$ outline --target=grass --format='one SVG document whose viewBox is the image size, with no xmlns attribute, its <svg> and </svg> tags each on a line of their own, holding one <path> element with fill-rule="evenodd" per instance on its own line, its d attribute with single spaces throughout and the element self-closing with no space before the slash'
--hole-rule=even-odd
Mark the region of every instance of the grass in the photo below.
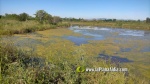
<svg viewBox="0 0 150 84">
<path fill-rule="evenodd" d="M 53 49 L 53 53 L 50 53 L 52 52 L 50 49 L 50 52 L 46 54 L 44 55 L 48 57 L 41 57 L 47 59 L 44 61 L 44 65 L 42 67 L 34 66 L 29 66 L 34 63 L 29 64 L 28 63 L 26 67 L 25 64 L 24 60 L 30 60 L 32 56 L 33 57 L 34 57 L 35 53 L 34 54 L 33 52 L 31 57 L 30 54 L 25 53 L 25 51 L 21 51 L 16 48 L 15 46 L 5 43 L 5 46 L 3 43 L 4 46 L 1 45 L 1 51 L 0 49 L 1 55 L 1 61 L 2 69 L 1 67 L 2 78 L 1 80 L 3 84 L 14 83 L 20 84 L 25 83 L 39 83 L 37 84 L 46 83 L 56 83 L 63 84 L 61 83 L 67 84 L 65 83 L 74 84 L 78 83 L 76 84 L 82 83 L 80 84 L 93 83 L 111 84 L 114 83 L 121 84 L 125 83 L 129 84 L 134 83 L 141 83 L 148 84 L 145 80 L 134 77 L 132 79 L 132 75 L 127 76 L 126 77 L 124 72 L 91 72 L 77 73 L 75 69 L 79 66 L 94 67 L 98 66 L 105 67 L 109 67 L 113 65 L 105 63 L 105 61 L 101 60 L 101 62 L 97 62 L 95 61 L 97 60 L 86 57 L 85 56 L 84 60 L 80 60 L 81 55 L 83 55 L 85 54 L 82 48 L 81 47 L 77 48 L 73 48 L 69 50 L 65 50 L 65 48 L 64 47 L 62 52 L 62 50 L 57 50 L 60 48 Z M 70 53 L 75 53 L 74 56 L 69 56 L 72 54 Z"/>
<path fill-rule="evenodd" d="M 123 64 L 125 65 L 120 64 L 121 67 L 126 67 L 129 69 L 128 73 L 124 72 L 89 72 L 77 73 L 75 69 L 79 66 L 83 66 L 91 68 L 98 67 L 111 67 L 109 66 L 115 67 L 116 65 L 101 59 L 95 59 L 95 56 L 104 51 L 106 51 L 105 54 L 110 55 L 114 55 L 114 52 L 120 50 L 120 45 L 121 47 L 123 46 L 128 47 L 126 46 L 131 46 L 130 44 L 126 45 L 116 44 L 113 41 L 113 39 L 108 39 L 101 41 L 90 41 L 90 44 L 85 44 L 78 46 L 75 45 L 70 41 L 60 38 L 64 35 L 70 35 L 79 36 L 81 35 L 77 33 L 73 33 L 72 31 L 65 29 L 66 28 L 62 29 L 58 28 L 60 29 L 54 29 L 43 31 L 37 31 L 36 33 L 40 35 L 40 37 L 38 36 L 28 34 L 14 35 L 15 36 L 20 36 L 22 39 L 27 38 L 38 40 L 39 40 L 44 43 L 36 45 L 36 49 L 33 51 L 33 49 L 26 49 L 29 47 L 18 47 L 14 46 L 11 40 L 6 41 L 2 41 L 0 50 L 2 61 L 1 59 L 2 67 L 2 83 L 6 84 L 11 83 L 26 83 L 33 84 L 37 83 L 39 84 L 43 83 L 45 84 L 49 83 L 56 84 L 89 84 L 93 83 L 98 84 L 115 84 L 113 83 L 120 84 L 149 84 L 149 78 L 145 77 L 145 76 L 150 73 L 148 71 L 149 67 L 144 66 L 140 63 L 140 67 L 137 62 L 130 64 Z M 136 56 L 136 58 L 142 56 L 135 53 L 124 53 L 120 56 L 124 56 L 128 55 L 132 56 L 128 59 L 134 59 L 132 58 Z M 39 61 L 39 60 L 31 62 L 30 61 L 33 57 L 39 59 L 44 59 L 44 61 Z M 150 53 L 145 53 L 146 56 Z M 81 57 L 85 57 L 82 59 L 81 61 Z M 51 40 L 54 42 L 49 42 Z M 10 58 L 8 59 L 6 61 L 6 58 Z M 12 60 L 15 58 L 17 60 Z M 140 42 L 137 44 L 141 44 Z M 144 72 L 145 73 L 141 73 L 143 71 Z M 147 71 L 144 71 L 144 69 Z"/>
<path fill-rule="evenodd" d="M 45 23 L 41 24 L 37 21 L 33 20 L 30 20 L 23 22 L 15 20 L 12 20 L 0 19 L 0 35 L 8 35 L 19 34 L 28 33 L 32 32 L 45 30 L 48 29 L 52 29 L 60 27 L 62 28 L 63 27 L 67 27 L 70 25 L 67 23 L 59 23 L 56 25 L 49 24 Z"/>
<path fill-rule="evenodd" d="M 98 22 L 100 21 L 94 22 L 91 21 L 87 22 L 69 22 L 73 25 L 77 25 L 86 26 L 96 26 L 105 27 L 118 28 L 122 28 L 133 29 L 146 30 L 150 30 L 150 24 L 145 22 L 123 22 L 119 21 L 113 22 Z"/>
<path fill-rule="evenodd" d="M 70 25 L 67 23 L 59 23 L 56 25 L 44 24 L 40 24 L 36 21 L 32 21 L 21 22 L 13 20 L 0 20 L 0 35 L 12 35 L 17 37 L 14 42 L 13 40 L 0 39 L 0 52 L 1 74 L 0 81 L 4 84 L 10 84 L 8 83 L 17 84 L 49 84 L 47 83 L 56 84 L 92 84 L 90 83 L 99 84 L 150 84 L 149 77 L 149 68 L 150 70 L 149 63 L 149 52 L 145 53 L 140 53 L 139 51 L 142 45 L 146 45 L 150 43 L 147 41 L 143 43 L 143 41 L 133 41 L 127 42 L 130 44 L 123 45 L 119 44 L 115 44 L 113 41 L 114 39 L 109 38 L 105 40 L 101 41 L 89 41 L 89 44 L 85 44 L 78 46 L 74 45 L 71 41 L 63 39 L 62 36 L 65 35 L 81 36 L 81 34 L 72 32 L 72 31 L 61 27 L 66 27 Z M 129 64 L 120 64 L 120 67 L 125 67 L 130 70 L 127 72 L 86 72 L 80 73 L 76 72 L 76 68 L 79 66 L 90 67 L 88 68 L 101 67 L 118 67 L 114 64 L 104 60 L 95 58 L 98 54 L 104 52 L 108 55 L 115 55 L 114 52 L 119 52 L 120 47 L 127 48 L 132 46 L 136 42 L 139 47 L 131 53 L 119 53 L 120 57 L 126 57 L 131 60 L 133 60 L 136 62 Z M 23 39 L 32 39 L 37 40 L 41 42 L 41 44 L 33 45 L 32 41 L 27 44 L 28 46 L 17 47 L 14 43 L 21 40 L 26 41 Z M 99 23 L 86 23 L 82 22 L 86 25 L 92 25 L 90 24 L 101 26 L 105 25 L 110 26 L 114 25 L 114 23 L 107 23 L 103 24 Z M 25 34 L 23 33 L 35 32 L 35 35 L 29 34 Z M 145 58 L 142 58 L 142 55 L 145 55 Z M 143 28 L 148 26 L 149 28 L 149 24 Z M 52 29 L 56 27 L 58 29 Z M 49 28 L 51 30 L 45 30 Z M 33 49 L 34 46 L 37 49 Z M 144 22 L 140 24 L 145 24 Z M 121 39 L 116 39 L 121 41 Z M 82 56 L 84 58 L 81 60 Z M 39 31 L 44 30 L 46 31 Z M 143 64 L 146 63 L 147 65 Z"/>
</svg>

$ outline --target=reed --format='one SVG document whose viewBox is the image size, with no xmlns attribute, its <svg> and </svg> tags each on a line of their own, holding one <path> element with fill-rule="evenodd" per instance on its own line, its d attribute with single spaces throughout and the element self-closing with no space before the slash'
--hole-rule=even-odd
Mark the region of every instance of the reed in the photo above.
<svg viewBox="0 0 150 84">
<path fill-rule="evenodd" d="M 10 20 L 0 19 L 0 35 L 10 35 L 17 34 L 28 33 L 37 31 L 41 31 L 49 29 L 55 29 L 59 27 L 61 28 L 64 27 L 69 27 L 69 23 L 63 23 L 63 22 L 56 24 L 58 25 L 47 24 L 49 23 L 44 23 L 42 24 L 37 21 L 33 20 L 29 20 L 24 22 L 14 20 Z"/>
</svg>

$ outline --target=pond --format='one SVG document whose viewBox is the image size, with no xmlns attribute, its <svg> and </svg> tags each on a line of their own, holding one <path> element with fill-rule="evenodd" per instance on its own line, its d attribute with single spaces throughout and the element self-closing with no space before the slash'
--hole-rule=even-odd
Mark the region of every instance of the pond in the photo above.
<svg viewBox="0 0 150 84">
<path fill-rule="evenodd" d="M 120 38 L 128 40 L 133 39 L 146 40 L 150 40 L 150 31 L 138 30 L 125 29 L 121 28 L 109 28 L 97 27 L 83 26 L 84 27 L 80 26 L 71 26 L 69 29 L 73 31 L 78 33 L 82 33 L 82 34 L 87 36 L 91 36 L 91 38 L 97 38 L 97 41 L 99 37 L 99 40 L 110 37 L 116 38 Z M 93 39 L 88 39 L 91 40 Z"/>
<path fill-rule="evenodd" d="M 149 41 L 148 46 L 146 45 L 147 46 L 142 46 L 141 52 L 150 52 L 150 31 L 138 30 L 125 29 L 121 28 L 109 28 L 99 27 L 83 26 L 71 26 L 69 29 L 73 31 L 73 32 L 80 33 L 83 35 L 79 37 L 75 36 L 66 36 L 62 37 L 65 38 L 73 42 L 77 45 L 85 44 L 89 42 L 87 41 L 94 40 L 99 40 L 110 39 L 108 38 L 114 39 L 114 42 L 119 44 L 120 43 L 125 44 L 129 42 L 127 41 L 132 41 L 139 40 L 144 42 L 145 41 Z M 134 45 L 133 47 L 129 48 L 124 48 L 126 49 L 121 48 L 121 51 L 124 52 L 128 52 L 135 48 L 136 47 L 138 47 L 138 45 Z M 120 40 L 121 38 L 121 42 Z"/>
</svg>

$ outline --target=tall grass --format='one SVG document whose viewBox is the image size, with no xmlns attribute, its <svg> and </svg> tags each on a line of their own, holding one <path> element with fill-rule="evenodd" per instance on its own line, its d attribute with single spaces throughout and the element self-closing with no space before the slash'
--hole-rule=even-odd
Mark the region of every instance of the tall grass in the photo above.
<svg viewBox="0 0 150 84">
<path fill-rule="evenodd" d="M 15 34 L 28 33 L 36 31 L 40 31 L 48 29 L 53 29 L 59 27 L 67 27 L 70 25 L 67 23 L 58 23 L 57 25 L 47 24 L 49 23 L 44 23 L 42 24 L 37 21 L 33 20 L 29 20 L 24 22 L 14 20 L 10 20 L 0 19 L 0 35 L 10 35 Z"/>
</svg>

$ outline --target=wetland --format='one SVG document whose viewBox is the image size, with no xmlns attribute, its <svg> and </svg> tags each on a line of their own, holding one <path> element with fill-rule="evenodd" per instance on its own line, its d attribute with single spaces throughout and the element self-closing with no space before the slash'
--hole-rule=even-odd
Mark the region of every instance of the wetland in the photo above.
<svg viewBox="0 0 150 84">
<path fill-rule="evenodd" d="M 150 78 L 150 72 L 149 74 L 150 66 L 150 35 L 150 31 L 140 30 L 139 30 L 116 28 L 101 27 L 95 26 L 84 26 L 74 25 L 67 28 L 60 28 L 41 31 L 37 31 L 32 33 L 20 34 L 16 34 L 12 36 L 3 36 L 1 40 L 4 45 L 6 42 L 13 43 L 15 47 L 16 46 L 21 50 L 23 50 L 31 56 L 31 58 L 23 61 L 26 65 L 38 66 L 42 67 L 48 64 L 47 66 L 52 66 L 56 69 L 56 65 L 63 67 L 60 63 L 67 63 L 67 67 L 71 67 L 71 70 L 75 70 L 75 68 L 79 66 L 92 67 L 98 67 L 103 66 L 107 67 L 110 66 L 123 67 L 128 68 L 130 75 L 134 76 L 136 75 L 140 76 L 135 80 L 139 80 L 141 76 L 142 77 L 144 77 L 144 81 L 145 81 Z M 68 68 L 64 70 L 62 71 L 64 72 L 69 69 Z M 48 62 L 45 64 L 44 60 Z M 122 79 L 117 79 L 122 81 Z M 69 72 L 72 73 L 72 71 Z M 124 74 L 127 75 L 127 73 Z M 101 74 L 103 73 L 98 73 Z"/>
</svg>

